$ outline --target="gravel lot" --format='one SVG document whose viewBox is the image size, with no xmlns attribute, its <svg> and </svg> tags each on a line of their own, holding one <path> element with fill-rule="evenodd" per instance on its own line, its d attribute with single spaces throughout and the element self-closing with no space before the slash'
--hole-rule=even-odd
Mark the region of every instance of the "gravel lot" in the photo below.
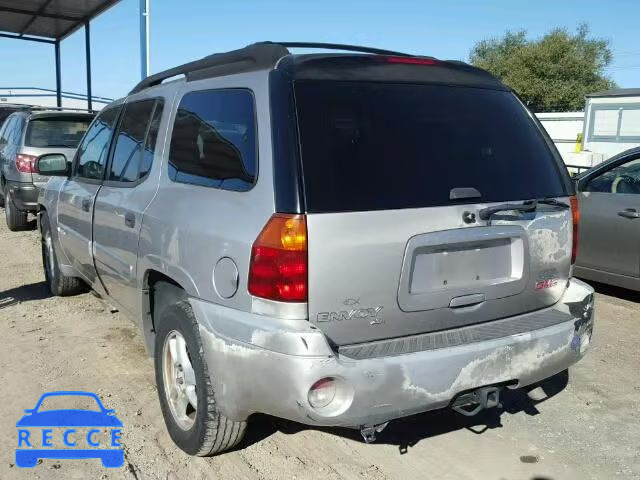
<svg viewBox="0 0 640 480">
<path fill-rule="evenodd" d="M 516 392 L 504 397 L 504 411 L 489 413 L 469 421 L 451 412 L 424 414 L 392 423 L 373 446 L 364 444 L 356 432 L 330 429 L 320 430 L 265 417 L 254 418 L 248 437 L 236 451 L 213 458 L 190 458 L 175 447 L 166 432 L 156 396 L 152 363 L 145 354 L 143 343 L 134 325 L 120 313 L 111 313 L 109 306 L 89 294 L 68 298 L 50 298 L 43 283 L 39 239 L 35 232 L 10 233 L 0 220 L 0 326 L 3 335 L 0 353 L 0 381 L 3 405 L 0 426 L 0 478 L 86 479 L 91 478 L 147 479 L 211 478 L 286 479 L 296 478 L 339 479 L 574 479 L 640 478 L 640 295 L 598 285 L 596 334 L 590 354 L 569 372 L 569 385 L 558 394 L 539 404 Z M 15 424 L 26 408 L 32 408 L 42 392 L 56 390 L 84 390 L 97 392 L 107 408 L 113 408 L 124 424 L 125 465 L 119 469 L 104 469 L 98 460 L 45 460 L 31 471 L 13 465 L 18 433 Z"/>
</svg>

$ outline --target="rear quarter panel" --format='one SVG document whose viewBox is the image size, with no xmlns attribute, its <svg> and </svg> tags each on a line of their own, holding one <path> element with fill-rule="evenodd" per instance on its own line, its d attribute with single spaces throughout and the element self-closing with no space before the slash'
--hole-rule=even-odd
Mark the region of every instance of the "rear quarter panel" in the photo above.
<svg viewBox="0 0 640 480">
<path fill-rule="evenodd" d="M 230 307 L 246 311 L 251 310 L 251 298 L 247 290 L 247 277 L 251 245 L 274 210 L 270 119 L 267 72 L 254 72 L 221 78 L 195 81 L 182 84 L 173 105 L 165 110 L 163 121 L 169 120 L 160 162 L 159 184 L 157 193 L 144 215 L 140 236 L 137 274 L 140 288 L 144 288 L 149 270 L 156 270 L 172 278 L 184 288 L 189 295 Z M 168 176 L 168 159 L 172 128 L 178 105 L 184 93 L 196 90 L 224 89 L 227 88 L 245 88 L 252 91 L 255 99 L 258 153 L 258 174 L 256 184 L 248 192 L 238 192 L 174 182 Z M 214 266 L 223 257 L 231 258 L 239 270 L 239 284 L 236 294 L 228 299 L 219 295 L 213 283 Z"/>
</svg>

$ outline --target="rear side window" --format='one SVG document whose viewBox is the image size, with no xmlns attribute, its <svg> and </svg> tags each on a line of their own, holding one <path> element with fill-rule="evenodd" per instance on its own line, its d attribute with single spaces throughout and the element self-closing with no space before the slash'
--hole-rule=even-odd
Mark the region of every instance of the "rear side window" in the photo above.
<svg viewBox="0 0 640 480">
<path fill-rule="evenodd" d="M 451 190 L 457 188 L 476 188 L 482 197 L 462 201 L 467 203 L 508 201 L 568 195 L 568 184 L 542 134 L 514 95 L 505 91 L 454 86 L 311 81 L 298 81 L 295 86 L 296 105 L 299 129 L 306 207 L 309 212 L 331 212 L 413 208 L 448 205 L 457 202 L 449 199 Z"/>
<path fill-rule="evenodd" d="M 171 138 L 169 157 L 169 176 L 173 181 L 239 191 L 245 191 L 250 189 L 254 183 L 256 172 L 256 132 L 254 99 L 250 90 L 215 90 L 192 92 L 183 97 L 178 108 Z"/>
<path fill-rule="evenodd" d="M 109 173 L 107 180 L 112 181 L 126 183 L 136 182 L 148 173 L 153 156 L 153 150 L 147 153 L 148 146 L 146 141 L 152 117 L 156 108 L 156 102 L 154 98 L 130 103 L 126 105 L 120 121 L 115 141 L 115 145 Z M 147 157 L 145 171 L 141 170 L 143 156 Z M 152 148 L 156 146 L 154 140 Z M 163 107 L 159 106 L 158 111 Z"/>
<path fill-rule="evenodd" d="M 25 146 L 44 148 L 53 147 L 76 148 L 82 137 L 86 131 L 92 119 L 91 117 L 83 116 L 58 116 L 47 118 L 34 118 L 29 121 L 25 138 Z"/>
</svg>

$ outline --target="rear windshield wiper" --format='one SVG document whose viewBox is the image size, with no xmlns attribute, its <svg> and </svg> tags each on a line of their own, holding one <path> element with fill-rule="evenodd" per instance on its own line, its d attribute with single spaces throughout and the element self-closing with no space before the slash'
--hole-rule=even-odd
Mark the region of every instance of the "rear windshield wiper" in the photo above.
<svg viewBox="0 0 640 480">
<path fill-rule="evenodd" d="M 558 200 L 551 198 L 544 198 L 540 199 L 536 199 L 526 201 L 521 204 L 511 204 L 507 203 L 484 208 L 478 212 L 480 220 L 488 220 L 496 213 L 504 211 L 518 211 L 523 213 L 536 211 L 538 204 L 548 205 L 566 209 L 570 208 L 570 205 Z"/>
</svg>

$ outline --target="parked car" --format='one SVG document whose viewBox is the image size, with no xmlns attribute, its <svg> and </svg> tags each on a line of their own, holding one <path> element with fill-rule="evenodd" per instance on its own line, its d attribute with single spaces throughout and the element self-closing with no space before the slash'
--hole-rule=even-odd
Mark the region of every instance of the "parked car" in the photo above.
<svg viewBox="0 0 640 480">
<path fill-rule="evenodd" d="M 577 260 L 574 269 L 575 274 L 582 278 L 635 290 L 640 291 L 640 147 L 631 149 L 617 155 L 600 165 L 583 173 L 577 180 L 581 218 L 580 225 Z"/>
<path fill-rule="evenodd" d="M 359 429 L 368 442 L 392 419 L 449 406 L 467 415 L 498 404 L 501 389 L 528 387 L 565 370 L 584 355 L 590 342 L 593 320 L 593 289 L 570 276 L 577 213 L 573 187 L 555 148 L 530 112 L 507 87 L 485 71 L 460 63 L 360 47 L 340 47 L 348 53 L 290 54 L 287 45 L 267 42 L 212 56 L 148 77 L 123 98 L 104 108 L 87 131 L 72 162 L 60 155 L 42 155 L 36 164 L 40 174 L 55 175 L 41 193 L 39 214 L 46 282 L 55 295 L 69 295 L 87 285 L 138 321 L 154 361 L 160 404 L 169 433 L 178 446 L 192 455 L 210 455 L 231 448 L 243 437 L 250 415 L 260 412 L 311 425 L 337 425 Z M 163 84 L 163 80 L 182 73 L 185 78 Z"/>
<path fill-rule="evenodd" d="M 11 231 L 21 230 L 28 227 L 28 213 L 36 213 L 38 189 L 46 183 L 48 177 L 37 174 L 34 169 L 35 158 L 45 153 L 56 152 L 72 158 L 78 143 L 85 132 L 94 115 L 90 113 L 57 111 L 35 111 L 24 110 L 15 112 L 8 117 L 0 130 L 0 205 L 4 205 L 7 225 Z"/>
</svg>

